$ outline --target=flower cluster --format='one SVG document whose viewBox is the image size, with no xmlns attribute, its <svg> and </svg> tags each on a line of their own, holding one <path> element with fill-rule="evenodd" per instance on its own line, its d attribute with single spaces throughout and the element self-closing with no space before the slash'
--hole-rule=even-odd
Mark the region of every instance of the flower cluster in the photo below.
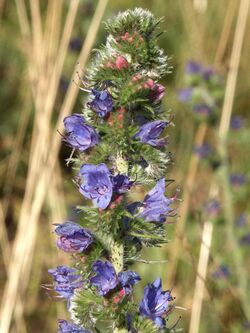
<svg viewBox="0 0 250 333">
<path fill-rule="evenodd" d="M 204 121 L 214 122 L 217 116 L 219 105 L 223 96 L 223 88 L 222 81 L 220 77 L 214 69 L 210 66 L 206 67 L 199 63 L 193 61 L 189 61 L 186 65 L 186 88 L 179 91 L 178 96 L 180 101 L 184 103 L 188 103 L 192 108 L 193 112 L 197 119 Z"/>
<path fill-rule="evenodd" d="M 170 123 L 169 116 L 162 107 L 161 103 L 166 90 L 158 81 L 167 71 L 167 59 L 157 45 L 158 33 L 156 29 L 159 23 L 150 12 L 140 9 L 136 9 L 118 15 L 115 19 L 107 23 L 108 36 L 106 46 L 102 48 L 83 81 L 86 85 L 84 90 L 88 93 L 82 115 L 74 114 L 64 119 L 65 133 L 62 140 L 73 150 L 75 165 L 79 170 L 75 178 L 75 182 L 81 195 L 81 199 L 88 204 L 79 207 L 79 223 L 69 221 L 55 225 L 56 243 L 59 249 L 72 255 L 74 262 L 74 268 L 62 266 L 48 270 L 54 281 L 54 289 L 60 297 L 67 300 L 72 323 L 59 319 L 58 333 L 75 332 L 83 333 L 95 331 L 101 332 L 100 323 L 107 322 L 115 332 L 140 332 L 149 333 L 166 327 L 166 320 L 173 306 L 171 292 L 162 290 L 161 279 L 156 279 L 153 283 L 146 286 L 140 305 L 136 304 L 133 297 L 134 286 L 142 280 L 137 272 L 128 268 L 140 257 L 140 252 L 143 246 L 161 246 L 166 240 L 166 222 L 175 215 L 175 196 L 166 196 L 166 169 L 169 159 L 167 148 L 166 130 Z M 144 186 L 147 193 L 141 202 L 134 202 L 129 190 Z"/>
</svg>

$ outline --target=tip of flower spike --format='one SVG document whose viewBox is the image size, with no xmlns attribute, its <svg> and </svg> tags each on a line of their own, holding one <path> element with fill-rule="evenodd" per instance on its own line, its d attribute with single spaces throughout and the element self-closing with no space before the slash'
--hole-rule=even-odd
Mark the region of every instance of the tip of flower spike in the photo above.
<svg viewBox="0 0 250 333">
<path fill-rule="evenodd" d="M 108 32 L 114 35 L 123 35 L 125 30 L 129 39 L 128 34 L 132 34 L 136 31 L 137 33 L 149 35 L 153 32 L 159 23 L 163 19 L 156 19 L 153 14 L 149 11 L 142 8 L 136 8 L 132 10 L 130 9 L 124 12 L 120 12 L 116 17 L 111 20 L 108 20 L 106 24 L 106 28 Z"/>
</svg>

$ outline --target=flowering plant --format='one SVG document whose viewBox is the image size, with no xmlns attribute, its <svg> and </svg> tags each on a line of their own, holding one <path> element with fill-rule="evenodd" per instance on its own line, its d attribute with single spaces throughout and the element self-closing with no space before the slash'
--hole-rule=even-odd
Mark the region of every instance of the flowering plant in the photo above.
<svg viewBox="0 0 250 333">
<path fill-rule="evenodd" d="M 150 12 L 138 8 L 120 14 L 106 24 L 108 35 L 106 45 L 100 49 L 84 79 L 84 90 L 90 92 L 81 115 L 74 114 L 64 119 L 65 130 L 64 141 L 79 154 L 74 160 L 79 171 L 75 179 L 79 191 L 86 200 L 92 202 L 93 206 L 84 206 L 78 207 L 81 213 L 80 224 L 68 221 L 60 225 L 56 225 L 57 245 L 61 250 L 73 254 L 74 268 L 61 266 L 48 271 L 54 280 L 54 290 L 62 297 L 67 299 L 72 322 L 59 319 L 59 332 L 136 332 L 151 333 L 172 331 L 166 325 L 166 319 L 174 306 L 170 290 L 163 291 L 160 278 L 145 287 L 143 298 L 138 305 L 133 297 L 133 288 L 142 278 L 128 267 L 140 258 L 140 252 L 143 247 L 161 246 L 166 240 L 166 225 L 169 218 L 175 215 L 173 204 L 176 197 L 166 197 L 165 192 L 165 176 L 168 163 L 170 159 L 166 147 L 167 142 L 165 131 L 170 122 L 169 114 L 162 108 L 161 103 L 165 90 L 158 80 L 168 72 L 167 58 L 157 44 L 159 19 L 155 18 Z M 141 202 L 133 202 L 130 192 L 136 188 L 152 188 Z"/>
<path fill-rule="evenodd" d="M 207 67 L 197 62 L 193 61 L 189 61 L 186 65 L 185 71 L 185 75 L 186 87 L 180 90 L 178 94 L 179 99 L 181 102 L 189 104 L 192 107 L 193 113 L 198 121 L 205 121 L 213 125 L 217 119 L 219 110 L 222 98 L 223 98 L 224 90 L 222 79 L 212 66 Z"/>
</svg>

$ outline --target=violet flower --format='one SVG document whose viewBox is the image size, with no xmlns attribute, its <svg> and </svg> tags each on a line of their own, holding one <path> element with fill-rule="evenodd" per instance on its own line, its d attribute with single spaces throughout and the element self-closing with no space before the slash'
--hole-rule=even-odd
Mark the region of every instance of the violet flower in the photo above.
<svg viewBox="0 0 250 333">
<path fill-rule="evenodd" d="M 233 130 L 238 130 L 242 128 L 245 124 L 245 119 L 241 116 L 233 116 L 230 123 L 230 128 Z"/>
<path fill-rule="evenodd" d="M 69 301 L 72 296 L 73 296 L 75 289 L 80 288 L 82 287 L 83 283 L 81 279 L 81 275 L 77 274 L 77 270 L 73 268 L 70 268 L 66 266 L 58 266 L 57 268 L 53 269 L 49 269 L 48 272 L 53 278 L 54 282 L 54 290 L 64 298 Z"/>
<path fill-rule="evenodd" d="M 210 115 L 212 111 L 211 107 L 207 106 L 209 105 L 203 104 L 196 104 L 195 106 L 194 104 L 193 110 L 194 108 L 194 112 L 196 112 L 198 114 L 206 116 Z"/>
<path fill-rule="evenodd" d="M 114 289 L 118 284 L 119 282 L 115 270 L 113 266 L 110 262 L 98 260 L 97 262 L 96 260 L 92 266 L 93 271 L 97 274 L 96 275 L 90 279 L 90 283 L 97 288 L 98 293 L 101 295 L 105 295 L 110 291 Z"/>
<path fill-rule="evenodd" d="M 88 105 L 92 110 L 96 112 L 98 116 L 103 117 L 107 115 L 107 113 L 111 112 L 113 108 L 113 100 L 110 94 L 107 90 L 99 91 L 95 89 L 92 89 L 91 92 L 92 101 L 88 103 Z"/>
<path fill-rule="evenodd" d="M 212 148 L 209 144 L 205 143 L 199 146 L 194 147 L 194 152 L 199 158 L 204 159 L 208 157 L 213 153 L 213 149 Z"/>
<path fill-rule="evenodd" d="M 80 171 L 78 175 L 79 183 L 79 189 L 80 193 L 84 195 L 86 198 L 91 199 L 96 206 L 104 210 L 110 203 L 113 191 L 112 188 L 111 175 L 109 170 L 105 164 L 102 163 L 98 165 L 87 164 L 81 165 Z"/>
<path fill-rule="evenodd" d="M 190 100 L 192 97 L 193 92 L 193 88 L 185 88 L 187 89 L 183 89 L 178 92 L 178 97 L 181 102 L 186 102 L 190 101 Z"/>
<path fill-rule="evenodd" d="M 139 311 L 142 316 L 147 317 L 154 321 L 155 324 L 159 327 L 164 327 L 165 323 L 164 317 L 171 309 L 170 301 L 174 300 L 173 299 L 170 291 L 163 291 L 162 286 L 161 279 L 157 278 L 153 283 L 146 286 L 144 290 L 144 294 L 143 298 L 141 302 Z"/>
<path fill-rule="evenodd" d="M 58 319 L 58 333 L 89 333 L 91 332 L 83 328 L 78 325 L 68 322 L 65 320 L 60 319 L 59 321 Z"/>
<path fill-rule="evenodd" d="M 230 181 L 231 185 L 235 187 L 239 187 L 243 185 L 247 182 L 246 176 L 242 174 L 238 173 L 234 173 L 230 175 Z"/>
<path fill-rule="evenodd" d="M 81 116 L 77 114 L 72 114 L 72 115 L 65 118 L 64 119 L 64 125 L 66 133 L 63 139 L 70 147 L 77 149 L 82 152 L 91 147 L 95 146 L 99 141 L 99 137 L 96 131 L 90 126 L 86 124 L 84 118 Z"/>
<path fill-rule="evenodd" d="M 230 272 L 227 266 L 223 264 L 221 264 L 218 268 L 218 269 L 213 272 L 213 277 L 218 279 L 222 278 L 226 278 L 230 276 Z"/>
<path fill-rule="evenodd" d="M 168 213 L 172 211 L 169 206 L 173 203 L 174 199 L 165 197 L 164 193 L 165 191 L 165 179 L 163 178 L 158 181 L 156 185 L 146 196 L 143 201 L 141 211 L 139 216 L 149 222 L 164 222 Z"/>
<path fill-rule="evenodd" d="M 200 64 L 194 61 L 189 61 L 186 65 L 186 73 L 191 75 L 194 74 L 200 74 L 202 72 L 202 68 L 203 68 Z"/>
<path fill-rule="evenodd" d="M 55 232 L 58 236 L 57 243 L 58 248 L 59 248 L 64 251 L 67 252 L 75 253 L 76 252 L 80 253 L 87 249 L 90 244 L 91 244 L 93 240 L 92 236 L 88 231 L 77 224 L 69 221 L 62 224 L 57 225 Z"/>
<path fill-rule="evenodd" d="M 119 273 L 118 276 L 119 281 L 124 289 L 126 294 L 128 294 L 132 292 L 132 287 L 142 279 L 140 277 L 136 272 L 132 271 L 123 271 Z"/>
<path fill-rule="evenodd" d="M 113 186 L 113 192 L 116 193 L 122 194 L 127 192 L 131 187 L 133 185 L 133 181 L 130 181 L 128 177 L 128 176 L 122 174 L 118 174 L 112 178 Z"/>
<path fill-rule="evenodd" d="M 76 37 L 75 37 L 71 39 L 69 43 L 69 48 L 71 51 L 75 51 L 77 52 L 81 50 L 83 42 L 81 39 L 82 38 Z"/>
<path fill-rule="evenodd" d="M 162 138 L 160 139 L 159 137 L 162 133 L 165 128 L 168 124 L 168 122 L 159 120 L 155 121 L 154 121 L 147 123 L 140 127 L 139 131 L 136 133 L 134 137 L 138 139 L 142 142 L 158 148 L 163 147 L 166 143 L 166 139 Z"/>
<path fill-rule="evenodd" d="M 162 101 L 160 100 L 164 97 L 165 91 L 165 87 L 163 85 L 159 84 L 154 84 L 152 88 L 151 87 L 151 91 L 149 97 L 152 102 L 157 102 Z"/>
<path fill-rule="evenodd" d="M 214 74 L 215 73 L 213 68 L 211 67 L 205 67 L 198 63 L 194 61 L 189 61 L 186 66 L 186 73 L 190 75 L 194 75 L 199 74 L 202 76 L 204 80 L 209 80 Z"/>
<path fill-rule="evenodd" d="M 243 214 L 240 214 L 237 218 L 235 222 L 237 227 L 243 227 L 247 225 L 247 215 L 245 213 L 241 213 Z"/>
<path fill-rule="evenodd" d="M 219 213 L 221 208 L 221 206 L 218 200 L 214 199 L 213 199 L 209 200 L 209 201 L 205 203 L 204 208 L 205 211 L 211 218 L 215 218 Z"/>
</svg>

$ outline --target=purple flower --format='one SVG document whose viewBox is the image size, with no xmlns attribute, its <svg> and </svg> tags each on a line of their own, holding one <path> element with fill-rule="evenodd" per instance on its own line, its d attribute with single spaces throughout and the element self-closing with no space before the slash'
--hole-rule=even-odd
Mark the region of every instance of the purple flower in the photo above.
<svg viewBox="0 0 250 333">
<path fill-rule="evenodd" d="M 78 114 L 74 114 L 65 118 L 64 119 L 64 125 L 66 133 L 64 137 L 64 140 L 70 147 L 78 149 L 82 152 L 91 147 L 95 146 L 99 141 L 99 137 L 96 131 L 90 126 L 86 124 L 84 118 Z"/>
<path fill-rule="evenodd" d="M 131 293 L 133 285 L 134 285 L 140 281 L 141 279 L 139 275 L 136 272 L 132 271 L 123 271 L 118 274 L 118 277 L 119 281 L 124 289 L 125 289 L 125 293 L 127 294 Z"/>
<path fill-rule="evenodd" d="M 103 117 L 108 113 L 112 111 L 113 107 L 113 102 L 112 98 L 110 94 L 107 90 L 99 91 L 95 89 L 92 89 L 91 93 L 92 101 L 88 103 L 88 106 L 98 114 L 98 116 Z"/>
<path fill-rule="evenodd" d="M 162 327 L 165 325 L 165 321 L 162 316 L 166 315 L 171 309 L 171 305 L 168 303 L 173 300 L 172 296 L 170 291 L 163 291 L 162 286 L 161 279 L 157 278 L 152 284 L 148 284 L 144 290 L 144 295 L 142 300 L 140 304 L 140 313 L 141 315 L 149 318 L 154 321 L 157 326 Z"/>
<path fill-rule="evenodd" d="M 82 47 L 83 42 L 82 41 L 80 38 L 76 37 L 75 37 L 71 39 L 69 43 L 69 46 L 70 50 L 75 51 L 80 51 Z"/>
<path fill-rule="evenodd" d="M 214 69 L 211 67 L 205 67 L 207 68 L 203 68 L 203 77 L 205 80 L 209 80 L 215 73 Z"/>
<path fill-rule="evenodd" d="M 187 102 L 190 101 L 191 98 L 193 93 L 193 88 L 185 88 L 187 89 L 183 89 L 179 91 L 178 96 L 179 100 L 183 102 Z"/>
<path fill-rule="evenodd" d="M 165 87 L 163 85 L 159 84 L 154 84 L 152 88 L 151 89 L 150 96 L 149 96 L 151 101 L 155 102 L 159 102 L 163 97 L 165 93 Z"/>
<path fill-rule="evenodd" d="M 216 271 L 213 272 L 213 274 L 214 278 L 218 278 L 217 279 L 221 278 L 225 278 L 229 277 L 230 273 L 230 272 L 227 266 L 223 264 L 221 264 Z"/>
<path fill-rule="evenodd" d="M 193 61 L 189 61 L 186 65 L 186 73 L 189 74 L 199 74 L 203 71 L 203 67 L 198 63 Z"/>
<path fill-rule="evenodd" d="M 79 189 L 80 193 L 84 195 L 87 198 L 92 200 L 95 205 L 100 208 L 103 209 L 107 208 L 111 200 L 112 194 L 112 183 L 110 178 L 111 176 L 110 172 L 104 163 L 97 165 L 85 164 L 81 166 L 80 171 L 78 175 L 79 179 Z"/>
<path fill-rule="evenodd" d="M 66 252 L 70 252 L 73 253 L 78 252 L 80 253 L 87 249 L 90 244 L 92 243 L 93 239 L 91 234 L 85 229 L 79 226 L 78 224 L 69 221 L 62 224 L 57 225 L 55 231 L 58 236 L 57 243 L 58 248 Z"/>
<path fill-rule="evenodd" d="M 234 130 L 236 130 L 241 129 L 244 125 L 245 121 L 243 117 L 241 116 L 233 116 L 230 123 L 230 128 Z"/>
<path fill-rule="evenodd" d="M 130 189 L 133 184 L 133 181 L 130 181 L 128 177 L 128 176 L 122 174 L 118 174 L 112 178 L 113 184 L 113 191 L 116 193 L 122 194 L 126 192 Z"/>
<path fill-rule="evenodd" d="M 70 81 L 65 77 L 62 76 L 60 79 L 59 86 L 59 90 L 63 93 L 65 93 L 67 90 L 69 86 Z"/>
<path fill-rule="evenodd" d="M 211 67 L 205 67 L 198 63 L 193 61 L 189 61 L 186 66 L 186 73 L 190 75 L 194 75 L 198 74 L 202 76 L 204 80 L 209 80 L 215 73 L 214 69 L 210 66 Z"/>
<path fill-rule="evenodd" d="M 247 215 L 243 213 L 244 214 L 240 214 L 237 218 L 235 222 L 237 227 L 242 227 L 246 226 L 247 222 Z"/>
<path fill-rule="evenodd" d="M 118 279 L 115 270 L 113 266 L 110 262 L 98 260 L 92 265 L 92 268 L 96 275 L 90 279 L 90 283 L 97 288 L 99 294 L 101 295 L 105 295 L 110 291 L 114 289 L 118 284 Z"/>
<path fill-rule="evenodd" d="M 175 198 L 170 198 L 165 197 L 164 193 L 165 191 L 165 180 L 166 179 L 162 178 L 157 183 L 155 187 L 148 193 L 144 199 L 141 210 L 140 217 L 145 219 L 146 221 L 151 222 L 149 221 L 156 222 L 164 222 L 168 213 L 174 211 L 168 207 L 173 203 L 174 199 Z"/>
<path fill-rule="evenodd" d="M 212 110 L 208 105 L 204 104 L 198 104 L 193 107 L 193 108 L 196 113 L 199 114 L 207 116 L 210 114 L 211 114 Z"/>
<path fill-rule="evenodd" d="M 230 182 L 232 186 L 238 187 L 244 185 L 247 181 L 246 177 L 245 176 L 245 175 L 238 173 L 234 173 L 230 175 Z"/>
<path fill-rule="evenodd" d="M 150 122 L 140 127 L 139 131 L 136 133 L 134 137 L 140 139 L 141 142 L 148 144 L 154 147 L 163 147 L 166 143 L 166 139 L 159 139 L 159 137 L 162 133 L 165 128 L 168 124 L 168 122 L 159 120 L 151 122 Z"/>
<path fill-rule="evenodd" d="M 91 332 L 83 328 L 78 325 L 71 323 L 70 323 L 65 320 L 60 319 L 59 321 L 58 319 L 58 333 L 89 333 Z"/>
<path fill-rule="evenodd" d="M 81 288 L 83 283 L 79 274 L 76 274 L 77 270 L 73 268 L 71 268 L 64 266 L 58 266 L 57 268 L 53 269 L 49 269 L 48 272 L 53 278 L 54 282 L 54 290 L 64 298 L 68 300 L 72 297 L 74 293 L 74 289 Z"/>
<path fill-rule="evenodd" d="M 215 199 L 213 199 L 209 200 L 209 201 L 205 203 L 204 208 L 205 208 L 205 212 L 211 217 L 215 217 L 217 216 L 219 212 L 221 207 L 220 208 L 220 204 L 219 201 Z"/>
<path fill-rule="evenodd" d="M 209 144 L 205 143 L 199 146 L 194 147 L 194 153 L 198 155 L 198 157 L 202 159 L 206 158 L 210 155 L 211 155 L 213 151 L 211 146 Z"/>
<path fill-rule="evenodd" d="M 243 245 L 249 245 L 250 243 L 250 233 L 248 233 L 246 234 L 240 238 L 240 244 Z"/>
</svg>

